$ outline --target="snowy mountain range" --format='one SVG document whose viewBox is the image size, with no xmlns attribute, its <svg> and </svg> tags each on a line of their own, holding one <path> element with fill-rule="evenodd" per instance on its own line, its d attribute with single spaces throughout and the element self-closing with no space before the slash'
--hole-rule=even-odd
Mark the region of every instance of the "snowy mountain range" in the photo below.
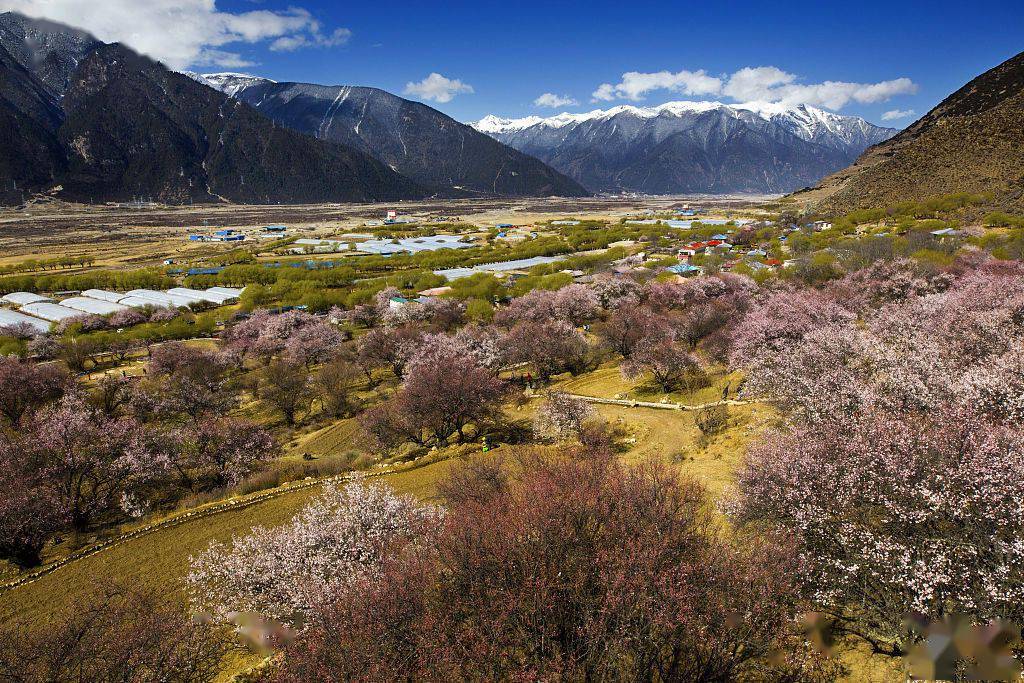
<svg viewBox="0 0 1024 683">
<path fill-rule="evenodd" d="M 771 103 L 732 104 L 679 101 L 652 107 L 620 106 L 585 113 L 511 119 L 488 116 L 472 124 L 474 128 L 547 163 L 595 192 L 635 191 L 656 194 L 695 192 L 725 193 L 734 192 L 780 193 L 806 187 L 855 160 L 864 150 L 895 135 L 898 130 L 876 126 L 860 118 L 841 115 L 806 105 L 792 107 Z"/>
</svg>

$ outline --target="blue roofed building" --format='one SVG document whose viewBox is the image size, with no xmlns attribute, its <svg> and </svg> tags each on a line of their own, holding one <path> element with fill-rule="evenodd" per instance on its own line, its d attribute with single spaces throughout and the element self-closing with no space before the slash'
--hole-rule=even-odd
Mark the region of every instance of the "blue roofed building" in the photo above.
<svg viewBox="0 0 1024 683">
<path fill-rule="evenodd" d="M 680 263 L 680 264 L 668 267 L 666 270 L 680 276 L 689 277 L 701 274 L 704 270 L 700 267 L 687 263 Z"/>
</svg>

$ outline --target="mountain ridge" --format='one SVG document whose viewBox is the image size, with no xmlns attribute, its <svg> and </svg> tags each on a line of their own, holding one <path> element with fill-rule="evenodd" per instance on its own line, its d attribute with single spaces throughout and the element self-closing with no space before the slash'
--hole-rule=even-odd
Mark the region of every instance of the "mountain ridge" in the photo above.
<svg viewBox="0 0 1024 683">
<path fill-rule="evenodd" d="M 365 86 L 325 85 L 291 82 L 276 82 L 247 74 L 194 74 L 196 78 L 252 106 L 261 113 L 280 124 L 311 136 L 344 144 L 367 153 L 434 192 L 451 196 L 497 195 L 502 196 L 585 196 L 588 192 L 576 182 L 531 156 L 506 145 L 424 104 L 405 99 L 381 89 Z"/>
<path fill-rule="evenodd" d="M 488 115 L 472 126 L 557 168 L 593 191 L 635 191 L 662 195 L 683 192 L 731 192 L 780 193 L 809 185 L 849 163 L 866 148 L 898 132 L 894 129 L 879 127 L 856 117 L 843 116 L 805 105 L 787 108 L 772 103 L 724 104 L 720 102 L 680 101 L 649 107 L 625 105 L 578 114 L 564 113 L 551 116 L 507 120 Z"/>
</svg>

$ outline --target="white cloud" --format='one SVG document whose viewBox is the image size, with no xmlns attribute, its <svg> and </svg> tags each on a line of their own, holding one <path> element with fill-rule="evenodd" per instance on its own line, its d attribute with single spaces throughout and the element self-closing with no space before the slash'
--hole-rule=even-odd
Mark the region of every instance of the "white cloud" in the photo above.
<svg viewBox="0 0 1024 683">
<path fill-rule="evenodd" d="M 608 83 L 603 83 L 592 94 L 593 101 L 610 101 L 616 98 L 614 86 Z"/>
<path fill-rule="evenodd" d="M 621 99 L 640 100 L 652 91 L 664 89 L 686 95 L 706 95 L 719 93 L 722 85 L 720 79 L 710 76 L 703 70 L 692 72 L 683 70 L 678 72 L 661 71 L 652 73 L 632 72 L 624 73 L 620 82 L 615 85 L 606 83 L 599 86 L 591 96 L 596 100 L 609 101 L 616 98 Z"/>
<path fill-rule="evenodd" d="M 562 96 L 552 93 L 544 93 L 534 100 L 534 106 L 556 108 L 570 106 L 576 106 L 580 103 L 575 99 L 567 95 Z"/>
<path fill-rule="evenodd" d="M 917 93 L 917 85 L 907 78 L 900 78 L 871 84 L 839 81 L 827 81 L 816 84 L 800 84 L 797 76 L 772 66 L 746 67 L 733 73 L 723 87 L 721 94 L 738 101 L 754 101 L 777 102 L 789 105 L 806 104 L 837 110 L 842 108 L 852 101 L 863 104 L 887 101 L 893 96 Z"/>
<path fill-rule="evenodd" d="M 348 29 L 340 28 L 325 32 L 318 20 L 306 9 L 294 6 L 282 11 L 257 10 L 242 12 L 218 11 L 215 0 L 103 0 L 99 2 L 84 2 L 80 0 L 0 0 L 0 9 L 17 11 L 33 17 L 42 17 L 84 29 L 103 42 L 120 42 L 140 52 L 163 62 L 172 69 L 182 69 L 192 66 L 240 67 L 253 64 L 236 51 L 224 50 L 224 46 L 270 42 L 270 48 L 276 50 L 292 50 L 304 47 L 329 47 L 344 44 L 352 35 Z"/>
<path fill-rule="evenodd" d="M 213 65 L 224 68 L 235 69 L 255 66 L 256 62 L 250 60 L 243 57 L 237 53 L 210 48 L 202 50 L 195 60 L 194 64 L 205 65 Z"/>
<path fill-rule="evenodd" d="M 884 121 L 892 121 L 912 117 L 916 115 L 916 111 L 912 109 L 904 110 L 897 110 L 885 111 L 880 118 Z"/>
<path fill-rule="evenodd" d="M 346 44 L 351 39 L 352 33 L 348 28 L 339 28 L 328 34 L 324 35 L 317 30 L 306 34 L 300 33 L 282 36 L 271 43 L 270 47 L 271 51 L 292 51 L 305 47 L 332 47 Z"/>
<path fill-rule="evenodd" d="M 797 77 L 773 66 L 763 66 L 761 67 L 745 67 L 733 73 L 723 87 L 720 93 L 734 99 L 740 101 L 769 100 L 771 90 L 792 83 Z"/>
<path fill-rule="evenodd" d="M 624 73 L 620 82 L 614 85 L 607 83 L 601 84 L 592 94 L 594 101 L 612 101 L 616 99 L 641 100 L 651 92 L 662 90 L 693 96 L 719 96 L 742 102 L 775 102 L 788 105 L 807 104 L 838 110 L 853 102 L 863 104 L 883 102 L 895 96 L 917 93 L 918 86 L 907 77 L 873 83 L 830 81 L 810 84 L 800 83 L 798 76 L 773 66 L 743 67 L 730 75 L 720 78 L 709 75 L 705 70 L 672 72 L 666 71 L 648 73 L 636 72 Z"/>
<path fill-rule="evenodd" d="M 440 103 L 450 102 L 457 94 L 474 92 L 473 87 L 457 79 L 450 79 L 436 72 L 433 72 L 421 81 L 407 83 L 403 93 L 423 100 L 434 101 Z"/>
</svg>

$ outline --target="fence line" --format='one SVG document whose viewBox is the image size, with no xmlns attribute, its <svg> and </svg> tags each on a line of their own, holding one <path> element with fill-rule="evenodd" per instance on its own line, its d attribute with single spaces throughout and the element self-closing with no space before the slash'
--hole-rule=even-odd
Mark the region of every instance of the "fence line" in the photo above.
<svg viewBox="0 0 1024 683">
<path fill-rule="evenodd" d="M 570 393 L 566 393 L 567 396 L 590 403 L 659 409 L 683 411 L 694 411 L 717 406 L 733 406 L 748 405 L 756 402 L 736 399 L 728 399 L 693 405 L 675 402 L 653 402 L 628 399 L 611 399 Z M 541 398 L 543 394 L 531 394 L 531 398 Z"/>
</svg>

